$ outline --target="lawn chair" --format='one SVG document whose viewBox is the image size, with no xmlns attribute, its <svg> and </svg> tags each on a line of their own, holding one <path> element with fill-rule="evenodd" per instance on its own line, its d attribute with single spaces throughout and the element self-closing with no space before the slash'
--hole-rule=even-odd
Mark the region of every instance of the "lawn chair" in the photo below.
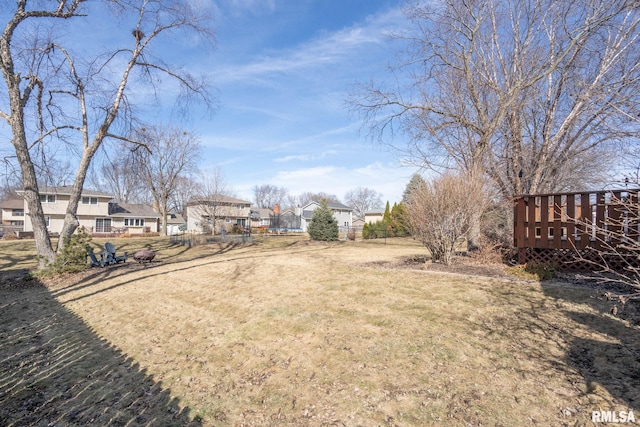
<svg viewBox="0 0 640 427">
<path fill-rule="evenodd" d="M 99 261 L 94 253 L 92 248 L 88 245 L 85 246 L 88 255 L 90 259 L 90 267 L 104 267 L 104 262 L 103 264 L 102 259 Z"/>
<path fill-rule="evenodd" d="M 126 262 L 127 258 L 127 252 L 124 252 L 124 255 L 118 256 L 116 255 L 116 251 L 115 247 L 111 242 L 105 243 L 105 248 L 103 252 L 103 259 L 106 264 L 114 264 L 122 262 Z"/>
</svg>

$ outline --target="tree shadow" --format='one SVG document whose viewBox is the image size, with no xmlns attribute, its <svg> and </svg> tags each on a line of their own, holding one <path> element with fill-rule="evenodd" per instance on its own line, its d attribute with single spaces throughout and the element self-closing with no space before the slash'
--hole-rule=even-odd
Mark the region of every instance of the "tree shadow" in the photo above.
<svg viewBox="0 0 640 427">
<path fill-rule="evenodd" d="M 46 287 L 35 280 L 15 279 L 15 272 L 0 272 L 0 424 L 7 426 L 99 425 L 104 426 L 200 426 L 200 417 L 191 418 L 189 407 L 181 407 L 179 401 L 136 362 L 97 334 L 82 319 L 59 303 Z"/>
<path fill-rule="evenodd" d="M 133 283 L 139 280 L 137 276 L 130 277 L 132 273 L 136 273 L 142 269 L 146 270 L 145 278 L 174 274 L 208 265 L 231 262 L 241 260 L 250 260 L 257 263 L 259 259 L 273 257 L 274 253 L 267 250 L 259 253 L 249 253 L 239 254 L 235 257 L 218 259 L 212 257 L 216 255 L 221 255 L 231 251 L 235 246 L 224 246 L 209 252 L 202 252 L 189 258 L 176 261 L 166 260 L 154 261 L 150 263 L 131 263 L 119 264 L 102 268 L 89 269 L 87 274 L 68 278 L 67 284 L 63 286 L 56 286 L 51 295 L 57 298 L 79 291 L 85 291 L 82 295 L 66 300 L 66 302 L 72 302 Z M 301 248 L 289 253 L 299 253 L 321 250 L 318 248 Z M 173 269 L 164 271 L 155 269 L 163 265 L 171 265 Z M 113 278 L 113 285 L 103 287 L 104 282 Z"/>
<path fill-rule="evenodd" d="M 571 320 L 586 327 L 593 334 L 573 334 L 569 339 L 570 344 L 565 356 L 567 364 L 584 378 L 585 391 L 582 396 L 591 408 L 588 410 L 640 411 L 640 327 L 639 329 L 640 313 L 636 303 L 630 303 L 627 308 L 627 312 L 618 317 L 612 315 L 610 311 L 612 304 L 601 297 L 602 292 L 595 289 L 575 289 L 575 285 L 568 283 L 558 286 L 554 283 L 542 282 L 542 288 L 545 295 L 552 298 L 578 304 L 586 304 L 593 309 L 589 311 L 566 309 L 562 311 Z"/>
<path fill-rule="evenodd" d="M 0 242 L 0 271 L 6 271 L 12 269 L 36 267 L 37 262 L 35 244 L 33 240 L 24 240 L 20 241 L 4 241 Z"/>
</svg>

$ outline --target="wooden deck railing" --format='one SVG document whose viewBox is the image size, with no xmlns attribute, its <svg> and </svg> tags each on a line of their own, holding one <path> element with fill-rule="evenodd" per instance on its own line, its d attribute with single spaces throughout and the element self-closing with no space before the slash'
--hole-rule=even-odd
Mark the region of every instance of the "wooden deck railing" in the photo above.
<svg viewBox="0 0 640 427">
<path fill-rule="evenodd" d="M 580 250 L 588 248 L 600 249 L 616 247 L 622 242 L 639 241 L 640 235 L 638 225 L 638 196 L 640 189 L 627 189 L 623 190 L 554 194 L 526 195 L 516 197 L 514 208 L 514 246 L 520 248 L 576 249 Z"/>
</svg>

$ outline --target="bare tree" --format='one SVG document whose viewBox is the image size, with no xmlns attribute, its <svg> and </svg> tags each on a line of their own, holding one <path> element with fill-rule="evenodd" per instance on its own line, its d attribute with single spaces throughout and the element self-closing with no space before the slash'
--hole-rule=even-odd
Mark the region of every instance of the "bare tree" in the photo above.
<svg viewBox="0 0 640 427">
<path fill-rule="evenodd" d="M 313 201 L 322 202 L 320 201 L 324 200 L 331 203 L 341 203 L 339 198 L 335 195 L 322 192 L 316 193 L 309 192 L 305 192 L 295 196 L 288 196 L 288 203 L 290 207 L 301 207 Z"/>
<path fill-rule="evenodd" d="M 364 218 L 366 212 L 376 209 L 382 208 L 383 204 L 381 194 L 372 189 L 361 187 L 355 189 L 350 191 L 345 194 L 345 203 L 351 207 L 356 218 Z"/>
<path fill-rule="evenodd" d="M 146 83 L 152 92 L 161 75 L 175 80 L 185 95 L 197 95 L 206 103 L 210 103 L 205 83 L 176 68 L 171 67 L 155 56 L 152 47 L 164 34 L 191 29 L 202 41 L 211 40 L 206 24 L 207 12 L 195 8 L 196 3 L 159 0 L 144 2 L 113 0 L 106 5 L 100 2 L 88 2 L 81 0 L 62 0 L 27 4 L 27 0 L 18 0 L 10 11 L 2 15 L 8 17 L 0 38 L 0 67 L 6 87 L 7 111 L 0 111 L 0 116 L 12 131 L 12 142 L 21 171 L 24 194 L 32 221 L 41 268 L 56 257 L 47 232 L 45 217 L 40 204 L 35 154 L 48 155 L 47 145 L 67 144 L 64 150 L 78 161 L 58 251 L 78 226 L 76 212 L 91 160 L 106 139 L 129 140 L 126 130 L 134 115 L 130 85 L 136 79 L 136 92 L 140 92 Z M 114 25 L 113 31 L 124 31 L 131 35 L 128 44 L 93 55 L 63 45 L 65 37 L 55 37 L 56 33 L 74 34 L 74 23 L 89 15 L 110 12 L 118 14 L 121 19 L 103 18 Z"/>
<path fill-rule="evenodd" d="M 17 192 L 20 188 L 19 184 L 14 182 L 7 181 L 2 185 L 0 187 L 0 201 L 12 199 L 16 199 L 21 198 Z"/>
<path fill-rule="evenodd" d="M 266 184 L 258 186 L 259 185 L 253 186 L 254 198 L 254 202 L 258 208 L 263 208 L 270 209 L 277 204 L 282 206 L 286 199 L 289 191 L 285 188 Z"/>
<path fill-rule="evenodd" d="M 176 190 L 172 197 L 170 197 L 169 204 L 169 210 L 178 213 L 185 214 L 185 209 L 188 202 L 198 195 L 202 193 L 201 184 L 196 176 L 180 176 L 177 180 Z"/>
<path fill-rule="evenodd" d="M 640 15 L 633 3 L 626 1 L 557 2 L 552 0 L 469 2 L 446 0 L 438 3 L 416 2 L 406 9 L 411 30 L 397 37 L 407 42 L 406 55 L 394 71 L 393 85 L 373 83 L 362 85 L 350 101 L 354 110 L 360 114 L 372 137 L 385 140 L 399 133 L 407 134 L 411 143 L 396 147 L 421 166 L 441 171 L 451 168 L 464 171 L 471 180 L 482 181 L 488 177 L 506 199 L 515 194 L 554 190 L 567 185 L 569 176 L 579 183 L 596 179 L 606 165 L 601 156 L 611 142 L 625 140 L 637 134 L 636 112 L 640 82 L 639 72 L 638 26 Z"/>
<path fill-rule="evenodd" d="M 429 249 L 432 261 L 450 264 L 459 239 L 464 238 L 471 228 L 477 210 L 483 211 L 483 206 L 485 199 L 481 186 L 470 181 L 467 177 L 445 174 L 433 180 L 417 185 L 412 191 L 410 200 L 407 206 L 407 216 L 413 237 L 420 241 Z"/>
<path fill-rule="evenodd" d="M 136 140 L 143 142 L 144 146 L 137 146 L 131 151 L 132 157 L 132 164 L 138 175 L 146 185 L 153 197 L 154 203 L 161 217 L 161 234 L 166 236 L 167 228 L 167 218 L 171 199 L 175 196 L 179 183 L 179 178 L 195 172 L 201 147 L 198 137 L 192 133 L 169 127 L 148 127 L 136 132 Z"/>
<path fill-rule="evenodd" d="M 116 201 L 124 203 L 151 203 L 151 197 L 148 190 L 139 176 L 134 165 L 134 159 L 131 155 L 129 143 L 123 142 L 113 156 L 107 156 L 103 161 L 97 172 L 94 172 L 89 175 L 89 181 L 93 187 L 112 194 Z"/>
<path fill-rule="evenodd" d="M 190 203 L 198 206 L 197 213 L 200 217 L 200 223 L 207 225 L 213 235 L 215 231 L 221 227 L 221 219 L 230 213 L 228 199 L 234 196 L 234 194 L 221 167 L 216 165 L 202 173 L 200 191 Z"/>
</svg>

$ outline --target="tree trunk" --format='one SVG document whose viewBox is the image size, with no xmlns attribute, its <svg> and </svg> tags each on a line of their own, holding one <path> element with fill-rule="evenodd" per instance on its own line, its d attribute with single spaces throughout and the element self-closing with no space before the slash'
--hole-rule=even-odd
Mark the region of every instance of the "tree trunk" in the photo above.
<svg viewBox="0 0 640 427">
<path fill-rule="evenodd" d="M 33 162 L 30 156 L 26 140 L 26 135 L 24 131 L 24 122 L 23 109 L 15 106 L 20 104 L 19 90 L 17 86 L 9 89 L 11 108 L 13 113 L 10 118 L 10 122 L 13 134 L 12 141 L 21 170 L 24 195 L 27 205 L 33 229 L 36 248 L 36 253 L 39 257 L 38 268 L 41 269 L 54 261 L 55 257 L 48 231 L 46 221 L 40 200 L 37 178 Z"/>
<path fill-rule="evenodd" d="M 159 209 L 161 216 L 161 228 L 160 233 L 163 237 L 167 235 L 167 215 L 168 217 L 167 210 L 167 203 L 168 205 L 167 199 L 167 195 L 163 194 L 161 198 Z"/>
<path fill-rule="evenodd" d="M 65 240 L 71 237 L 79 225 L 77 217 L 77 211 L 89 166 L 99 144 L 94 144 L 85 148 L 82 158 L 78 167 L 69 202 L 67 207 L 63 226 L 57 246 L 57 252 L 61 251 L 65 244 Z M 99 134 L 96 138 L 100 136 Z"/>
<path fill-rule="evenodd" d="M 482 212 L 478 206 L 478 210 L 471 216 L 471 220 L 469 226 L 469 230 L 467 236 L 467 252 L 474 252 L 480 250 L 481 246 L 481 228 L 480 224 L 481 220 Z"/>
<path fill-rule="evenodd" d="M 469 218 L 469 229 L 467 233 L 467 252 L 473 252 L 478 251 L 481 247 L 481 220 L 486 206 L 484 193 L 485 189 L 483 184 L 484 178 L 484 171 L 483 166 L 484 154 L 482 150 L 483 145 L 480 144 L 471 166 L 466 174 L 468 182 L 468 191 L 475 192 L 479 194 L 470 195 L 469 200 L 481 201 L 474 206 Z"/>
</svg>

